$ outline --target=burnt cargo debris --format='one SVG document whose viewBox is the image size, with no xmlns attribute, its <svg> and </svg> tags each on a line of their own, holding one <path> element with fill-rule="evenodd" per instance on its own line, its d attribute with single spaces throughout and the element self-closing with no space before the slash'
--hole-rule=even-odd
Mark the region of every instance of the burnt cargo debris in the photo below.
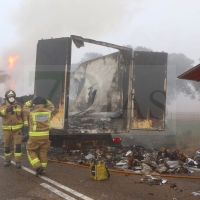
<svg viewBox="0 0 200 200">
<path fill-rule="evenodd" d="M 141 146 L 137 146 L 133 146 L 121 147 L 120 148 L 112 147 L 106 146 L 108 147 L 94 148 L 85 148 L 74 150 L 67 151 L 64 149 L 51 147 L 49 151 L 49 156 L 50 160 L 57 160 L 57 162 L 65 162 L 83 165 L 90 166 L 94 159 L 96 159 L 102 163 L 104 163 L 110 169 L 115 169 L 126 172 L 134 172 L 140 174 L 176 174 L 188 174 L 188 176 L 194 175 L 199 172 L 200 162 L 198 159 L 194 160 L 179 150 L 178 149 L 170 150 L 166 148 L 154 149 L 149 149 Z"/>
<path fill-rule="evenodd" d="M 97 133 L 110 132 L 121 132 L 126 129 L 125 125 L 126 117 L 123 112 L 124 105 L 123 96 L 123 89 L 122 85 L 125 81 L 123 76 L 122 76 L 124 68 L 124 65 L 121 61 L 123 55 L 119 52 L 98 58 L 94 60 L 83 63 L 77 69 L 74 74 L 74 78 L 73 82 L 76 86 L 77 89 L 75 98 L 72 107 L 69 111 L 69 127 L 71 128 L 75 126 L 80 127 L 84 129 L 89 129 L 94 130 L 95 128 Z"/>
</svg>

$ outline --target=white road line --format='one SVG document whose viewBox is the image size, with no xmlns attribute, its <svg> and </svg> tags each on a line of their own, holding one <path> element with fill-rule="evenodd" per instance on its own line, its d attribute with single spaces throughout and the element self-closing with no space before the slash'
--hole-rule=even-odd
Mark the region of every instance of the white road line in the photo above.
<svg viewBox="0 0 200 200">
<path fill-rule="evenodd" d="M 40 178 L 59 187 L 64 190 L 68 192 L 73 194 L 74 195 L 79 197 L 85 200 L 93 200 L 93 199 L 86 196 L 74 190 L 59 183 L 51 179 L 44 176 L 41 176 L 39 175 Z M 29 169 L 29 168 L 22 166 L 22 170 L 23 169 L 28 172 L 35 175 L 35 172 L 34 171 Z M 15 162 L 11 161 L 13 165 L 14 164 L 15 166 Z M 4 159 L 4 157 L 0 155 L 0 157 Z"/>
<path fill-rule="evenodd" d="M 62 188 L 62 189 L 75 195 L 76 196 L 77 196 L 85 200 L 93 200 L 93 199 L 86 196 L 72 189 L 70 189 L 70 188 L 63 185 L 59 183 L 48 178 L 44 176 L 40 176 L 40 178 L 44 179 L 42 180 L 46 180 L 46 181 L 51 183 L 57 186 L 58 187 Z"/>
<path fill-rule="evenodd" d="M 76 200 L 76 199 L 60 191 L 53 187 L 52 187 L 49 185 L 45 183 L 41 183 L 40 185 L 54 193 L 67 200 Z"/>
</svg>

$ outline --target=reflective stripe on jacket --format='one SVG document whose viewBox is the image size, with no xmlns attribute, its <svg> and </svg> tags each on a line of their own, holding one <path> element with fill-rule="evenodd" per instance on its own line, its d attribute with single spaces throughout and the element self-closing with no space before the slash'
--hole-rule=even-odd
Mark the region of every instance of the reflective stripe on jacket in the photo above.
<svg viewBox="0 0 200 200">
<path fill-rule="evenodd" d="M 36 105 L 34 110 L 30 112 L 29 119 L 29 136 L 47 136 L 49 135 L 50 123 L 51 115 L 51 111 L 45 108 L 43 104 L 38 104 L 40 105 Z"/>
<path fill-rule="evenodd" d="M 45 131 L 47 132 L 29 132 L 29 136 L 49 136 L 49 131 Z"/>
<path fill-rule="evenodd" d="M 24 110 L 21 104 L 16 101 L 11 105 L 7 100 L 6 103 L 1 106 L 0 109 L 0 115 L 2 118 L 2 129 L 5 130 L 12 130 L 14 131 L 22 128 L 25 122 L 24 119 L 26 118 L 25 115 L 26 115 Z M 13 112 L 8 112 L 7 114 L 6 109 L 12 106 L 13 108 Z"/>
<path fill-rule="evenodd" d="M 13 130 L 13 131 L 21 129 L 23 126 L 23 124 L 20 124 L 20 125 L 6 126 L 2 125 L 2 129 L 5 130 Z"/>
<path fill-rule="evenodd" d="M 6 114 L 6 110 L 4 109 L 0 112 L 2 116 L 5 116 Z"/>
</svg>

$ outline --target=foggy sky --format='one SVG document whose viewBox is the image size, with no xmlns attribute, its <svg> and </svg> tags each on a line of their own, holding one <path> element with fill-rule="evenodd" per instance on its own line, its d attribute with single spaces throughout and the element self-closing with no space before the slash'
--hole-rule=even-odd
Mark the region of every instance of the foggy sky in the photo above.
<svg viewBox="0 0 200 200">
<path fill-rule="evenodd" d="M 2 17 L 0 20 L 1 31 L 0 66 L 0 70 L 6 70 L 8 63 L 8 56 L 17 54 L 21 57 L 16 63 L 13 75 L 13 80 L 17 82 L 15 90 L 19 96 L 33 93 L 33 86 L 30 81 L 29 72 L 34 70 L 35 65 L 37 40 L 62 37 L 68 37 L 71 35 L 79 35 L 83 37 L 104 41 L 121 45 L 143 46 L 150 48 L 154 51 L 164 51 L 170 53 L 182 53 L 194 60 L 196 65 L 198 63 L 200 48 L 200 42 L 198 38 L 200 31 L 198 20 L 200 16 L 199 8 L 200 2 L 196 0 L 165 0 L 161 1 L 157 0 L 67 0 L 24 0 L 20 0 L 16 1 L 12 0 L 0 0 L 1 5 L 0 9 Z M 4 94 L 6 88 L 0 83 L 0 97 Z"/>
</svg>

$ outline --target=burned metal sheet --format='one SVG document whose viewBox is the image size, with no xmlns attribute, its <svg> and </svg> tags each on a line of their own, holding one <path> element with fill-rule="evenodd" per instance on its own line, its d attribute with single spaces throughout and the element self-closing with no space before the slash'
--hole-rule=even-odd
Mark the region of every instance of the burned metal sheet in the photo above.
<svg viewBox="0 0 200 200">
<path fill-rule="evenodd" d="M 70 94 L 71 96 L 75 95 L 74 100 L 72 107 L 69 112 L 69 127 L 74 128 L 84 133 L 107 133 L 124 132 L 126 128 L 127 122 L 127 115 L 126 110 L 128 95 L 128 82 L 129 78 L 128 70 L 130 66 L 131 57 L 126 57 L 119 51 L 114 53 L 89 61 L 80 64 L 75 72 L 72 80 L 70 86 Z"/>
<path fill-rule="evenodd" d="M 117 45 L 105 42 L 93 40 L 92 39 L 84 38 L 80 36 L 71 35 L 71 37 L 73 41 L 77 48 L 83 47 L 84 46 L 84 42 L 95 44 L 103 46 L 109 47 L 120 50 L 128 51 L 132 52 L 132 49 L 128 47 L 122 46 Z"/>
<path fill-rule="evenodd" d="M 55 106 L 55 111 L 53 114 L 53 119 L 51 120 L 51 124 L 52 128 L 60 129 L 64 129 L 65 121 L 66 116 L 67 118 L 67 106 L 64 105 L 67 101 L 68 94 L 67 96 L 68 89 L 65 87 L 68 85 L 67 72 L 69 71 L 71 54 L 71 38 L 60 38 L 56 39 L 38 40 L 36 62 L 35 81 L 34 96 L 41 96 L 47 98 L 52 101 Z"/>
<path fill-rule="evenodd" d="M 154 52 L 150 52 L 134 51 L 133 78 L 132 103 L 132 110 L 131 129 L 135 129 L 158 130 L 164 130 L 165 104 L 166 106 L 166 80 L 167 58 L 167 53 Z"/>
</svg>

